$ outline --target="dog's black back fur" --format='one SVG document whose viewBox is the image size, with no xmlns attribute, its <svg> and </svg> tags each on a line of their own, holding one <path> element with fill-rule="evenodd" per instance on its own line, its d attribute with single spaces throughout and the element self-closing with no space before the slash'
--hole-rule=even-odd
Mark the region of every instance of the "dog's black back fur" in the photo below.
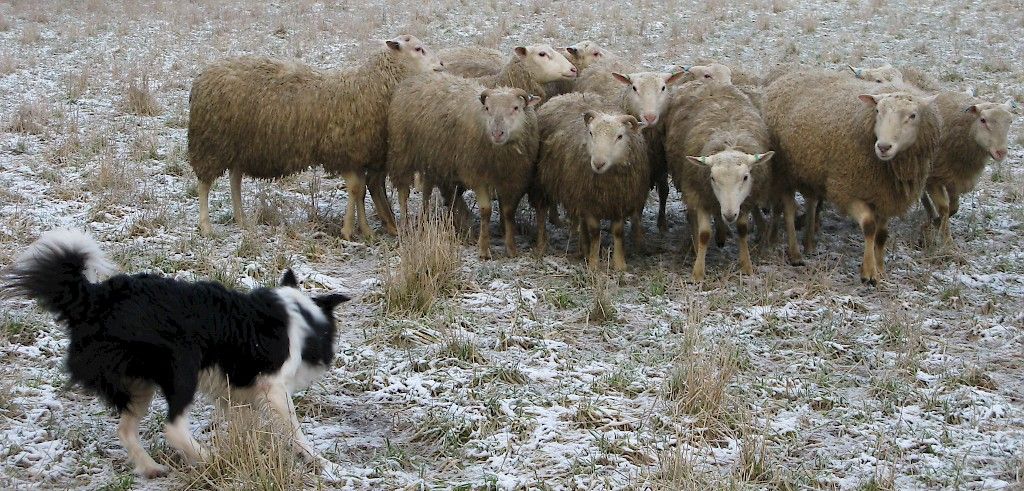
<svg viewBox="0 0 1024 491">
<path fill-rule="evenodd" d="M 150 382 L 161 389 L 168 403 L 168 420 L 175 420 L 193 401 L 201 370 L 217 365 L 233 387 L 249 386 L 258 375 L 276 373 L 289 356 L 289 322 L 303 319 L 311 329 L 303 340 L 302 360 L 310 365 L 329 366 L 333 356 L 334 325 L 333 308 L 349 298 L 338 294 L 313 298 L 325 317 L 320 317 L 288 301 L 273 290 L 262 288 L 243 294 L 211 282 L 187 282 L 148 274 L 118 275 L 100 283 L 91 283 L 83 274 L 90 259 L 88 252 L 59 244 L 32 258 L 15 263 L 5 274 L 5 294 L 31 297 L 68 327 L 70 342 L 67 364 L 72 380 L 91 390 L 120 411 L 125 410 L 139 381 Z M 284 280 L 285 286 L 294 286 L 295 278 L 289 271 Z M 298 311 L 298 320 L 289 310 Z"/>
</svg>

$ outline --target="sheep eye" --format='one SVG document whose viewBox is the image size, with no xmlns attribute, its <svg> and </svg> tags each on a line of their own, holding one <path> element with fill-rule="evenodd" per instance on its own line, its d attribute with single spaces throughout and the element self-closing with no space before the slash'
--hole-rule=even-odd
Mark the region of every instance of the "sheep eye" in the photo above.
<svg viewBox="0 0 1024 491">
<path fill-rule="evenodd" d="M 914 113 L 910 114 L 909 119 L 914 120 L 912 119 L 916 119 L 916 115 L 917 114 Z"/>
<path fill-rule="evenodd" d="M 422 47 L 418 47 L 414 50 L 420 53 L 424 53 L 424 51 Z"/>
<path fill-rule="evenodd" d="M 595 57 L 599 57 L 602 55 L 598 52 L 596 52 L 592 55 Z"/>
<path fill-rule="evenodd" d="M 489 113 L 489 108 L 488 106 L 484 106 L 486 112 L 487 110 Z"/>
<path fill-rule="evenodd" d="M 882 83 L 883 81 L 879 79 L 880 80 L 876 80 L 876 83 Z"/>
<path fill-rule="evenodd" d="M 622 140 L 623 136 L 623 134 L 622 136 L 621 134 L 617 136 L 617 140 Z"/>
<path fill-rule="evenodd" d="M 981 118 L 980 121 L 982 124 L 986 124 L 986 120 L 985 118 Z"/>
<path fill-rule="evenodd" d="M 634 92 L 638 92 L 637 88 L 636 86 L 632 86 L 632 88 Z"/>
<path fill-rule="evenodd" d="M 745 182 L 749 179 L 749 175 L 745 175 L 743 179 L 744 183 Z"/>
<path fill-rule="evenodd" d="M 706 79 L 710 79 L 713 77 L 709 74 L 705 74 L 704 77 Z"/>
<path fill-rule="evenodd" d="M 546 57 L 547 55 L 547 53 L 545 52 L 540 52 L 539 55 L 541 57 Z"/>
<path fill-rule="evenodd" d="M 514 106 L 513 111 L 517 111 L 519 110 L 519 106 Z"/>
<path fill-rule="evenodd" d="M 665 91 L 666 90 L 666 86 L 662 86 L 661 89 L 661 91 Z"/>
</svg>

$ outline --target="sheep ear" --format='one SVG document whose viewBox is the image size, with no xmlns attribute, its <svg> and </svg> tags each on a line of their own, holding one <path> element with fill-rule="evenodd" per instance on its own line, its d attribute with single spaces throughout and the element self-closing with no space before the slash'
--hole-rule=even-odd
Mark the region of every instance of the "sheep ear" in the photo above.
<svg viewBox="0 0 1024 491">
<path fill-rule="evenodd" d="M 707 158 L 704 156 L 695 157 L 693 156 L 689 156 L 685 157 L 691 162 L 698 165 L 699 166 L 703 166 L 707 165 Z"/>
<path fill-rule="evenodd" d="M 666 84 L 670 85 L 682 79 L 687 73 L 684 69 L 683 71 L 679 71 L 675 72 L 668 76 L 665 80 Z"/>
<path fill-rule="evenodd" d="M 386 40 L 386 45 L 391 49 L 397 51 L 401 50 L 401 44 L 397 41 L 392 40 L 388 40 L 387 42 Z"/>
<path fill-rule="evenodd" d="M 526 57 L 528 53 L 526 47 L 522 46 L 518 46 L 514 48 L 514 50 L 515 54 L 521 59 Z"/>
<path fill-rule="evenodd" d="M 627 85 L 632 83 L 630 77 L 627 75 L 622 74 L 615 72 L 611 74 L 613 78 L 623 84 Z"/>
<path fill-rule="evenodd" d="M 930 105 L 934 103 L 937 99 L 939 94 L 935 94 L 930 96 L 921 98 L 921 101 L 923 105 Z"/>
<path fill-rule="evenodd" d="M 775 151 L 770 151 L 760 154 L 748 155 L 749 160 L 749 164 L 764 163 L 769 161 L 773 156 Z"/>
<path fill-rule="evenodd" d="M 1009 111 L 1016 113 L 1016 112 L 1020 107 L 1017 103 L 1014 98 L 1008 98 L 1003 104 L 1006 106 Z"/>
<path fill-rule="evenodd" d="M 280 282 L 280 287 L 287 287 L 298 288 L 298 282 L 295 274 L 291 268 L 288 268 L 284 274 Z"/>
<path fill-rule="evenodd" d="M 565 51 L 573 56 L 578 56 L 578 49 L 570 46 L 571 47 L 567 47 L 563 48 Z"/>
<path fill-rule="evenodd" d="M 681 71 L 683 73 L 689 73 L 690 71 L 691 66 L 683 65 L 678 65 L 678 67 Z"/>
<path fill-rule="evenodd" d="M 321 309 L 326 314 L 331 313 L 337 306 L 352 299 L 344 294 L 327 294 L 311 298 Z"/>
<path fill-rule="evenodd" d="M 527 108 L 528 107 L 536 106 L 541 101 L 541 97 L 535 95 L 527 94 L 525 98 Z"/>
<path fill-rule="evenodd" d="M 977 105 L 972 105 L 963 110 L 966 113 L 970 113 L 976 116 L 980 114 L 980 110 Z"/>
<path fill-rule="evenodd" d="M 589 125 L 593 119 L 597 116 L 596 112 L 592 110 L 588 110 L 582 114 L 585 124 L 589 126 Z"/>
<path fill-rule="evenodd" d="M 856 78 L 861 78 L 861 69 L 855 67 L 851 65 L 847 65 L 851 71 L 852 71 Z"/>
<path fill-rule="evenodd" d="M 480 93 L 479 98 L 480 102 L 482 105 L 486 105 L 486 100 L 491 94 L 491 89 L 485 89 Z"/>
<path fill-rule="evenodd" d="M 873 106 L 877 105 L 878 100 L 879 96 L 875 95 L 863 94 L 858 96 L 859 99 L 866 104 Z"/>
</svg>

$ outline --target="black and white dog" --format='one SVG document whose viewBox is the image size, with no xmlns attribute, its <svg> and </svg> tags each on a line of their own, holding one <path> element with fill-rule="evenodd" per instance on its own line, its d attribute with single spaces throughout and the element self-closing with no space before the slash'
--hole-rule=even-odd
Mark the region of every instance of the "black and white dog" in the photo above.
<svg viewBox="0 0 1024 491">
<path fill-rule="evenodd" d="M 166 474 L 166 468 L 156 463 L 141 445 L 138 424 L 146 414 L 158 387 L 169 405 L 165 433 L 168 443 L 193 463 L 209 459 L 209 450 L 192 438 L 187 413 L 198 389 L 210 394 L 223 407 L 223 401 L 264 404 L 292 430 L 295 448 L 303 457 L 320 463 L 327 477 L 337 474 L 336 466 L 319 456 L 301 432 L 291 399 L 293 391 L 304 388 L 328 368 L 334 356 L 333 346 L 336 330 L 333 309 L 350 298 L 337 293 L 310 298 L 298 289 L 294 272 L 287 270 L 278 288 L 260 288 L 247 293 L 235 292 L 213 282 L 188 282 L 147 274 L 117 274 L 103 281 L 99 280 L 117 272 L 93 239 L 77 231 L 57 230 L 44 233 L 3 272 L 2 295 L 31 298 L 65 325 L 71 339 L 66 364 L 71 379 L 97 395 L 116 409 L 120 416 L 118 435 L 137 473 L 150 478 Z"/>
</svg>

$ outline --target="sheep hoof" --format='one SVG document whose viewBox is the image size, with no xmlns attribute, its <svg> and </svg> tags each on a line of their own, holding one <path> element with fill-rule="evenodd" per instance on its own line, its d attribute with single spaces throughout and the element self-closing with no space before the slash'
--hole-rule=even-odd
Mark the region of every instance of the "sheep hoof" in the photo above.
<svg viewBox="0 0 1024 491">
<path fill-rule="evenodd" d="M 665 233 L 668 231 L 669 227 L 667 220 L 663 219 L 660 219 L 658 225 L 659 230 L 661 233 Z"/>
<path fill-rule="evenodd" d="M 871 287 L 877 287 L 878 281 L 877 279 L 873 277 L 869 277 L 861 276 L 861 283 Z"/>
<path fill-rule="evenodd" d="M 479 256 L 480 260 L 490 260 L 491 258 L 491 254 L 489 250 L 485 251 L 480 251 Z"/>
<path fill-rule="evenodd" d="M 803 258 L 798 256 L 797 257 L 791 256 L 789 256 L 788 259 L 789 264 L 793 266 L 804 266 L 805 262 Z"/>
</svg>

